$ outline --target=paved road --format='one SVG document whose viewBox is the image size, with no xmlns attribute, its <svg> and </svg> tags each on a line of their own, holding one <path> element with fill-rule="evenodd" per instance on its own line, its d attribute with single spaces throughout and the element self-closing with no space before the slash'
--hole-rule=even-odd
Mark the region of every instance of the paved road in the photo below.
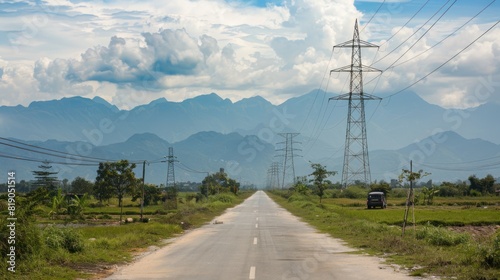
<svg viewBox="0 0 500 280">
<path fill-rule="evenodd" d="M 395 272 L 393 268 L 382 264 L 378 258 L 347 253 L 354 250 L 342 245 L 341 241 L 317 232 L 308 225 L 302 222 L 272 201 L 264 192 L 259 191 L 244 202 L 216 219 L 224 224 L 208 224 L 183 235 L 167 246 L 151 254 L 128 266 L 123 267 L 107 279 L 132 279 L 219 280 L 243 280 L 252 279 L 273 280 L 338 279 L 342 280 L 357 279 L 388 279 L 393 280 L 414 278 Z"/>
</svg>

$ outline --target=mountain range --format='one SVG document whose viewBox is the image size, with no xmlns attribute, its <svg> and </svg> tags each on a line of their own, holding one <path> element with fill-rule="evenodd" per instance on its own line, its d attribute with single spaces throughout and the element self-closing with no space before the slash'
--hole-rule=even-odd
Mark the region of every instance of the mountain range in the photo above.
<svg viewBox="0 0 500 280">
<path fill-rule="evenodd" d="M 215 93 L 200 96 L 180 102 L 172 102 L 162 99 L 127 110 L 121 110 L 98 96 L 92 99 L 80 97 L 64 98 L 60 100 L 34 102 L 27 106 L 0 106 L 0 132 L 2 136 L 33 145 L 102 159 L 159 160 L 167 155 L 168 147 L 173 147 L 179 161 L 176 175 L 179 180 L 198 180 L 208 172 L 215 172 L 221 167 L 240 180 L 262 184 L 266 180 L 267 170 L 272 161 L 278 160 L 277 143 L 285 141 L 278 133 L 289 132 L 301 133 L 294 140 L 299 141 L 296 162 L 297 176 L 310 174 L 310 162 L 319 162 L 341 174 L 348 102 L 329 100 L 336 95 L 320 91 L 315 91 L 292 99 L 276 106 L 258 96 L 235 102 L 221 98 Z M 498 171 L 493 162 L 481 160 L 500 156 L 500 131 L 494 129 L 496 120 L 500 115 L 500 104 L 488 103 L 472 109 L 446 109 L 428 103 L 411 91 L 379 102 L 375 101 L 366 102 L 366 118 L 372 178 L 388 180 L 397 177 L 402 168 L 408 168 L 409 159 L 433 174 L 430 179 L 441 181 L 446 180 L 466 179 L 471 174 L 481 175 Z M 95 177 L 95 167 L 60 165 L 66 177 L 86 176 L 93 181 Z M 148 167 L 146 177 L 156 184 L 164 182 L 166 177 L 166 163 L 151 163 Z M 37 164 L 5 158 L 0 158 L 1 165 L 17 169 L 28 178 Z M 43 159 L 43 155 L 27 151 L 20 151 L 0 144 L 0 151 L 4 154 Z M 340 180 L 340 174 L 332 180 Z"/>
</svg>

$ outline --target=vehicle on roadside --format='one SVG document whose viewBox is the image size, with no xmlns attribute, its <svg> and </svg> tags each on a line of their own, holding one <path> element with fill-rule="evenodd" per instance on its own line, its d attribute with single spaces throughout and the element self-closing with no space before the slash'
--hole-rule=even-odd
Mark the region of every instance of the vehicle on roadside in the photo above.
<svg viewBox="0 0 500 280">
<path fill-rule="evenodd" d="M 368 192 L 367 203 L 367 208 L 370 209 L 372 208 L 379 207 L 383 209 L 387 207 L 387 204 L 385 194 L 382 192 L 370 192 L 369 194 Z"/>
</svg>

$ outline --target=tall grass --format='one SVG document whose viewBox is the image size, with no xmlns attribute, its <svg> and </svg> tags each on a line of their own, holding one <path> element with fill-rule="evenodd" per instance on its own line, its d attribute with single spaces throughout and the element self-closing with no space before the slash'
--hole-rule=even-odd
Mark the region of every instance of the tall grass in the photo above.
<svg viewBox="0 0 500 280">
<path fill-rule="evenodd" d="M 401 235 L 401 224 L 404 208 L 379 210 L 378 211 L 347 207 L 335 204 L 332 199 L 323 201 L 321 205 L 317 203 L 315 198 L 277 192 L 273 192 L 269 195 L 283 207 L 320 230 L 338 238 L 341 238 L 353 246 L 374 254 L 385 255 L 390 260 L 406 267 L 412 276 L 436 275 L 458 279 L 470 279 L 495 280 L 500 278 L 500 232 L 493 236 L 482 240 L 475 240 L 468 234 L 454 232 L 441 226 L 435 226 L 430 223 L 422 221 L 414 232 L 413 227 L 407 229 L 405 236 Z M 500 224 L 498 210 L 489 209 L 445 209 L 433 208 L 428 213 L 429 217 L 433 211 L 433 220 L 445 224 L 466 217 L 464 221 L 471 224 L 478 222 L 490 221 L 496 224 Z M 474 211 L 473 215 L 463 215 L 464 211 Z"/>
<path fill-rule="evenodd" d="M 199 203 L 192 201 L 180 202 L 178 210 L 169 210 L 163 214 L 152 214 L 158 211 L 148 211 L 147 217 L 152 220 L 148 223 L 109 224 L 104 226 L 74 225 L 75 224 L 40 226 L 34 221 L 24 224 L 25 228 L 19 228 L 17 238 L 24 241 L 31 240 L 22 252 L 22 258 L 19 258 L 15 273 L 8 272 L 4 253 L 0 258 L 0 279 L 84 279 L 93 277 L 92 271 L 104 269 L 112 265 L 131 261 L 135 253 L 144 250 L 147 246 L 156 245 L 161 246 L 163 240 L 181 232 L 187 227 L 199 226 L 220 214 L 226 209 L 240 203 L 253 193 L 243 193 L 238 196 L 230 194 L 221 194 Z M 133 216 L 140 214 L 135 207 L 130 207 Z"/>
</svg>

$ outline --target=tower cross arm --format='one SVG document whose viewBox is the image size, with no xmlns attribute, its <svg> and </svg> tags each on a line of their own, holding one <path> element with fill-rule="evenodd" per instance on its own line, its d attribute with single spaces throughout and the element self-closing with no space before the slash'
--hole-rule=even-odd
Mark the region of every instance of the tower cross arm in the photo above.
<svg viewBox="0 0 500 280">
<path fill-rule="evenodd" d="M 346 93 L 333 97 L 329 98 L 329 100 L 350 100 L 348 99 L 355 100 L 382 100 L 382 98 L 378 97 L 377 96 L 365 93 L 359 94 Z"/>
<path fill-rule="evenodd" d="M 360 66 L 354 65 L 347 65 L 345 66 L 331 70 L 330 73 L 335 72 L 382 72 L 382 70 L 378 69 L 368 66 L 364 65 Z"/>
<path fill-rule="evenodd" d="M 350 40 L 345 42 L 334 46 L 333 49 L 338 48 L 343 48 L 362 47 L 368 47 L 379 48 L 379 46 L 363 40 L 356 40 L 352 39 Z"/>
</svg>

